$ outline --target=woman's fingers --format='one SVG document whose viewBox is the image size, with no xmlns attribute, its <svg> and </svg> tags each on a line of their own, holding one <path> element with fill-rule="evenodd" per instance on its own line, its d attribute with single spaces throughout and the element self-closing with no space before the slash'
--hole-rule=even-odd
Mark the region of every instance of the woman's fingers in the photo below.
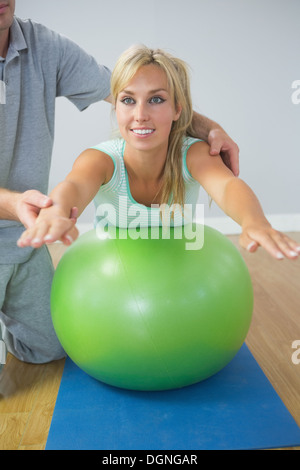
<svg viewBox="0 0 300 470">
<path fill-rule="evenodd" d="M 32 228 L 25 231 L 20 238 L 17 243 L 19 247 L 31 246 L 34 248 L 38 248 L 45 244 L 54 243 L 55 241 L 62 240 L 65 244 L 69 244 L 78 237 L 78 231 L 74 224 L 74 220 L 62 217 L 58 217 L 50 221 L 41 221 L 35 224 Z"/>
<path fill-rule="evenodd" d="M 60 240 L 66 245 L 70 245 L 78 238 L 79 232 L 76 226 L 73 226 L 72 229 L 67 232 L 62 236 Z"/>
<path fill-rule="evenodd" d="M 297 242 L 286 235 L 270 227 L 265 228 L 253 228 L 244 230 L 240 237 L 240 242 L 241 246 L 251 252 L 255 252 L 259 245 L 264 248 L 270 255 L 279 260 L 284 258 L 297 259 L 300 254 L 300 246 Z"/>
</svg>

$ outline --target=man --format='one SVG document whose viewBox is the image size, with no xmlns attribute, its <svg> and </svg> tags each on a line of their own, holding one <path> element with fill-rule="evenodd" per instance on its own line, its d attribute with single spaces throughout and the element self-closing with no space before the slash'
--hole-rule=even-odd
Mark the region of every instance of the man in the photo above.
<svg viewBox="0 0 300 470">
<path fill-rule="evenodd" d="M 47 248 L 37 250 L 18 248 L 16 242 L 24 228 L 32 225 L 40 209 L 53 203 L 47 196 L 49 174 L 54 136 L 55 97 L 64 95 L 81 111 L 93 103 L 102 100 L 110 101 L 110 71 L 104 66 L 98 65 L 94 59 L 71 41 L 43 26 L 29 20 L 23 21 L 15 17 L 15 0 L 0 0 L 0 79 L 5 95 L 0 102 L 0 335 L 0 368 L 5 363 L 6 349 L 21 360 L 33 363 L 43 363 L 64 357 L 64 353 L 57 339 L 52 324 L 50 312 L 50 290 L 53 273 L 53 267 Z M 223 152 L 224 160 L 229 158 L 233 172 L 238 175 L 238 148 L 222 128 L 212 121 L 195 113 L 194 126 L 200 138 L 209 141 L 212 154 Z M 70 214 L 71 219 L 76 215 Z"/>
</svg>

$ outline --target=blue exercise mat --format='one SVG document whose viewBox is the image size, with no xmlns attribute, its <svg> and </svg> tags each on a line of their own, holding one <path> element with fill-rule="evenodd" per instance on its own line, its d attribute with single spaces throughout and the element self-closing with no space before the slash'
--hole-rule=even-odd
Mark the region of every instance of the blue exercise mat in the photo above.
<svg viewBox="0 0 300 470">
<path fill-rule="evenodd" d="M 224 450 L 273 448 L 300 445 L 300 429 L 260 368 L 247 347 L 243 346 L 231 363 L 216 375 L 202 382 L 182 389 L 162 392 L 139 392 L 124 390 L 105 385 L 86 375 L 68 358 L 66 362 L 46 448 L 48 450 Z"/>
</svg>

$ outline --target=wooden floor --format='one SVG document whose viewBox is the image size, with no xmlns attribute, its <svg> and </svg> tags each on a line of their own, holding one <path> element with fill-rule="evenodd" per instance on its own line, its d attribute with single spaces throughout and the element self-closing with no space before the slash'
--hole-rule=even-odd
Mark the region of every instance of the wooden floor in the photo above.
<svg viewBox="0 0 300 470">
<path fill-rule="evenodd" d="M 300 427 L 300 364 L 293 364 L 292 356 L 295 351 L 292 347 L 293 342 L 300 339 L 300 259 L 296 261 L 275 261 L 261 249 L 255 254 L 250 254 L 240 250 L 247 264 L 253 281 L 255 302 L 253 320 L 246 342 L 252 353 L 277 392 Z M 25 364 L 10 356 L 0 378 L 0 450 L 43 450 L 45 446 L 65 361 L 54 362 L 43 366 Z M 53 245 L 50 250 L 56 265 L 64 249 L 62 245 Z M 300 233 L 294 233 L 290 235 L 300 242 Z M 231 236 L 230 239 L 238 246 L 238 236 Z"/>
</svg>

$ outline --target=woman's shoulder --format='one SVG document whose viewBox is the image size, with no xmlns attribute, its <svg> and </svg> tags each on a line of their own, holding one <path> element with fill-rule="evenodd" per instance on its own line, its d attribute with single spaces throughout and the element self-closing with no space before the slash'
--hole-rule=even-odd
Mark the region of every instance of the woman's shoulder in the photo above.
<svg viewBox="0 0 300 470">
<path fill-rule="evenodd" d="M 89 149 L 90 152 L 97 152 L 99 157 L 106 162 L 109 177 L 107 178 L 106 183 L 110 182 L 110 185 L 106 184 L 106 189 L 109 187 L 117 187 L 120 182 L 121 182 L 124 171 L 124 160 L 123 160 L 125 141 L 121 138 L 117 138 L 106 141 L 94 146 Z"/>
<path fill-rule="evenodd" d="M 190 137 L 189 136 L 184 139 L 182 149 L 183 160 L 187 163 L 192 159 L 200 156 L 205 154 L 210 151 L 209 150 L 209 145 L 203 140 L 198 138 Z"/>
<path fill-rule="evenodd" d="M 184 141 L 183 146 L 183 151 L 188 159 L 193 158 L 196 156 L 207 155 L 209 152 L 210 147 L 208 143 L 201 139 L 191 137 L 187 137 Z"/>
<path fill-rule="evenodd" d="M 186 136 L 183 141 L 183 143 L 182 148 L 183 152 L 187 152 L 190 148 L 196 149 L 200 150 L 199 149 L 203 148 L 203 149 L 208 147 L 208 144 L 202 139 L 197 138 L 188 136 Z"/>
<path fill-rule="evenodd" d="M 102 142 L 90 148 L 93 149 L 98 150 L 100 151 L 116 158 L 121 157 L 123 156 L 124 146 L 124 139 L 120 138 L 115 138 L 117 139 L 113 139 L 106 141 Z"/>
<path fill-rule="evenodd" d="M 198 168 L 201 164 L 202 166 L 209 156 L 210 159 L 210 146 L 204 140 L 192 138 L 188 138 L 185 143 L 186 149 L 184 155 L 184 162 L 189 174 L 194 178 L 195 168 Z"/>
</svg>

